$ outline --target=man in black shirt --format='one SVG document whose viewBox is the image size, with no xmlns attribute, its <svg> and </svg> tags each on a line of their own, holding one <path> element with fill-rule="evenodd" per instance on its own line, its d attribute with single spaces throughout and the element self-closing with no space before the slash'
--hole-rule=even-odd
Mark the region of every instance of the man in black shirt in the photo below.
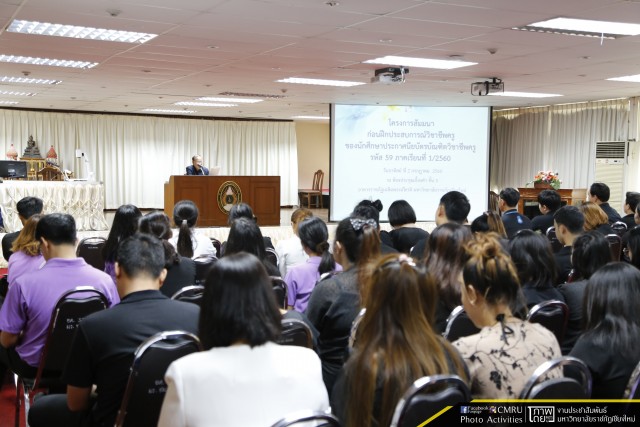
<svg viewBox="0 0 640 427">
<path fill-rule="evenodd" d="M 584 214 L 575 206 L 564 206 L 557 211 L 554 215 L 554 225 L 557 239 L 564 245 L 559 251 L 554 254 L 557 271 L 557 279 L 556 284 L 565 283 L 571 271 L 572 267 L 571 259 L 572 247 L 574 240 L 583 232 L 584 222 Z"/>
<path fill-rule="evenodd" d="M 525 229 L 531 229 L 531 220 L 526 216 L 517 211 L 517 207 L 520 197 L 519 192 L 513 188 L 504 188 L 499 195 L 499 208 L 502 213 L 502 219 L 508 238 L 511 239 L 519 231 Z"/>
<path fill-rule="evenodd" d="M 558 192 L 554 190 L 543 190 L 538 195 L 538 206 L 542 215 L 535 216 L 531 221 L 531 227 L 533 231 L 538 231 L 543 234 L 545 234 L 549 228 L 554 226 L 553 219 L 554 214 L 561 206 L 561 198 Z"/>
<path fill-rule="evenodd" d="M 30 217 L 36 214 L 41 214 L 43 210 L 43 201 L 36 197 L 32 197 L 25 197 L 18 201 L 16 205 L 16 209 L 20 220 L 23 226 Z M 2 239 L 2 249 L 3 257 L 8 261 L 13 252 L 11 250 L 13 243 L 21 231 L 14 231 L 16 232 L 7 233 Z"/>
<path fill-rule="evenodd" d="M 610 197 L 610 189 L 606 184 L 597 182 L 591 185 L 589 189 L 588 196 L 588 200 L 597 204 L 607 215 L 609 220 L 609 224 L 612 224 L 616 222 L 622 220 L 619 214 L 614 208 L 609 205 L 608 201 Z"/>
<path fill-rule="evenodd" d="M 624 207 L 625 216 L 620 219 L 626 224 L 628 230 L 636 226 L 635 220 L 634 218 L 637 206 L 640 202 L 640 193 L 636 192 L 626 192 L 625 202 Z"/>
</svg>

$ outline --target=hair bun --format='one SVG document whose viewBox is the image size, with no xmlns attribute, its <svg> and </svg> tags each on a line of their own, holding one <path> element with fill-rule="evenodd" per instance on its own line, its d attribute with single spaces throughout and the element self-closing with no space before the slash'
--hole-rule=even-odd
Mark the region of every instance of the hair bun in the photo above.
<svg viewBox="0 0 640 427">
<path fill-rule="evenodd" d="M 382 203 L 379 199 L 371 202 L 372 206 L 378 210 L 380 213 L 383 209 L 383 205 Z"/>
</svg>

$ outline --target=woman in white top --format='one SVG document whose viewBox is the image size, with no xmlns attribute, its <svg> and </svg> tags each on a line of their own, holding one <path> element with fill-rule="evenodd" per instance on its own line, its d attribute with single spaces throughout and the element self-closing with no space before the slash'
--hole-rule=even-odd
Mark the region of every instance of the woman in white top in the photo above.
<svg viewBox="0 0 640 427">
<path fill-rule="evenodd" d="M 158 423 L 158 427 L 216 427 L 268 427 L 286 415 L 304 410 L 325 411 L 329 406 L 327 393 L 323 383 L 320 359 L 311 349 L 293 346 L 281 346 L 273 342 L 281 332 L 281 318 L 265 268 L 257 257 L 246 253 L 239 253 L 223 257 L 213 266 L 205 287 L 199 323 L 199 336 L 206 351 L 189 355 L 171 363 L 165 377 L 168 387 Z"/>
<path fill-rule="evenodd" d="M 179 228 L 179 233 L 168 241 L 176 248 L 179 255 L 185 257 L 193 259 L 204 258 L 214 258 L 217 256 L 216 251 L 210 239 L 206 236 L 194 229 L 200 212 L 194 202 L 190 200 L 181 200 L 175 206 L 173 212 L 173 217 L 175 225 Z"/>
<path fill-rule="evenodd" d="M 313 213 L 308 209 L 302 208 L 294 210 L 291 216 L 291 223 L 294 234 L 290 238 L 279 240 L 275 248 L 279 261 L 279 265 L 278 266 L 281 273 L 281 277 L 285 277 L 289 268 L 297 265 L 304 264 L 309 257 L 308 256 L 303 249 L 298 233 L 298 224 L 305 219 L 312 217 Z"/>
</svg>

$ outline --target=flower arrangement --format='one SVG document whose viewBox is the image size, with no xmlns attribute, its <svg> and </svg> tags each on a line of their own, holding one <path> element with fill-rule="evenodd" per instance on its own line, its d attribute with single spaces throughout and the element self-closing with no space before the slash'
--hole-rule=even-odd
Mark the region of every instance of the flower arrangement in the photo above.
<svg viewBox="0 0 640 427">
<path fill-rule="evenodd" d="M 557 172 L 547 171 L 539 171 L 534 177 L 532 181 L 535 187 L 538 183 L 542 186 L 548 185 L 555 190 L 559 189 L 562 182 L 559 178 Z"/>
</svg>

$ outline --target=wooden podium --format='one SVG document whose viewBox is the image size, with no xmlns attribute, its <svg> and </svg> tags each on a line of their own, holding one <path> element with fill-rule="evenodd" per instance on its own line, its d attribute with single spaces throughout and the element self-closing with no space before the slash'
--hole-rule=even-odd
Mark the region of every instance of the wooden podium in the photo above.
<svg viewBox="0 0 640 427">
<path fill-rule="evenodd" d="M 198 206 L 199 212 L 198 226 L 227 226 L 228 213 L 232 205 L 242 202 L 250 205 L 259 221 L 259 225 L 280 226 L 280 176 L 195 176 L 175 175 L 170 177 L 164 188 L 164 212 L 172 219 L 174 204 L 181 200 L 190 199 Z"/>
<path fill-rule="evenodd" d="M 518 204 L 518 212 L 528 216 L 530 219 L 540 214 L 537 200 L 538 194 L 545 189 L 526 187 L 524 188 L 517 188 L 520 194 L 520 198 Z M 585 200 L 585 190 L 581 189 L 558 189 L 557 191 L 561 199 L 561 205 L 573 205 L 574 201 L 581 201 Z"/>
</svg>

